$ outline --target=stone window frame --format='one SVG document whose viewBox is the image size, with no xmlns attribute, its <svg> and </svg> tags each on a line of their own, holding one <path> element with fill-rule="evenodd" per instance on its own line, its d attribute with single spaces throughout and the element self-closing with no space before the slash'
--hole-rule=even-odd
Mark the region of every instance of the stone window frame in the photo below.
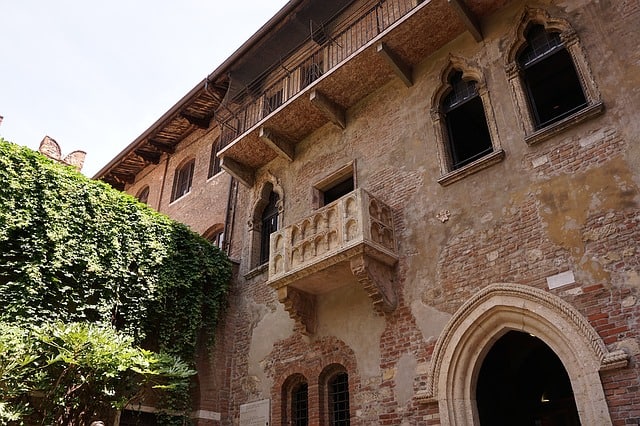
<svg viewBox="0 0 640 426">
<path fill-rule="evenodd" d="M 195 169 L 195 158 L 191 157 L 182 161 L 175 170 L 171 195 L 171 203 L 172 203 L 182 198 L 190 193 L 192 188 Z M 186 189 L 182 192 L 180 192 L 180 188 L 185 184 L 186 180 Z"/>
<path fill-rule="evenodd" d="M 324 206 L 324 192 L 339 183 L 343 181 L 346 177 L 351 176 L 353 180 L 354 191 L 357 187 L 358 189 L 356 167 L 356 161 L 353 160 L 330 173 L 325 177 L 313 184 L 312 189 L 312 204 L 314 209 L 318 209 Z"/>
<path fill-rule="evenodd" d="M 479 426 L 475 392 L 478 376 L 485 356 L 496 341 L 510 330 L 514 330 L 532 334 L 539 338 L 557 354 L 570 378 L 581 424 L 608 425 L 612 424 L 599 372 L 623 368 L 629 363 L 629 356 L 622 350 L 609 351 L 601 338 L 585 317 L 574 307 L 558 296 L 538 288 L 512 283 L 499 283 L 489 285 L 476 293 L 460 307 L 448 322 L 436 342 L 430 363 L 426 388 L 416 394 L 417 402 L 438 405 L 442 426 Z"/>
<path fill-rule="evenodd" d="M 431 117 L 434 124 L 438 158 L 440 166 L 441 176 L 436 180 L 440 185 L 447 186 L 468 176 L 502 161 L 506 155 L 502 149 L 491 100 L 484 76 L 480 70 L 464 58 L 454 55 L 449 55 L 447 64 L 440 73 L 440 83 L 433 95 L 431 101 Z M 453 171 L 451 155 L 449 148 L 449 139 L 447 126 L 442 107 L 442 103 L 451 90 L 450 77 L 453 72 L 462 72 L 462 80 L 467 81 L 474 81 L 483 106 L 488 127 L 493 151 L 486 155 Z"/>
<path fill-rule="evenodd" d="M 260 188 L 254 195 L 254 201 L 252 204 L 251 215 L 247 223 L 250 243 L 249 264 L 250 272 L 244 277 L 248 279 L 266 270 L 268 266 L 268 261 L 263 263 L 260 260 L 261 256 L 260 249 L 261 251 L 262 214 L 266 206 L 268 205 L 271 192 L 275 192 L 278 196 L 278 200 L 276 204 L 278 212 L 277 229 L 283 228 L 284 206 L 284 191 L 279 181 L 276 177 L 269 173 L 265 181 L 259 186 L 255 186 Z M 270 253 L 274 252 L 273 246 Z"/>
<path fill-rule="evenodd" d="M 526 7 L 511 33 L 508 53 L 506 57 L 505 68 L 516 111 L 520 119 L 521 127 L 525 135 L 524 140 L 529 145 L 534 145 L 550 138 L 577 124 L 604 113 L 604 105 L 598 88 L 578 36 L 568 21 L 564 19 L 551 17 L 546 10 Z M 518 61 L 518 57 L 527 44 L 525 35 L 530 26 L 536 24 L 541 25 L 548 31 L 558 32 L 565 48 L 571 57 L 587 103 L 585 107 L 567 117 L 537 130 L 525 85 L 522 76 L 522 71 Z"/>
<path fill-rule="evenodd" d="M 348 382 L 349 421 L 353 416 L 351 412 L 352 410 L 352 405 L 351 401 L 353 393 L 352 384 L 349 373 L 343 364 L 333 363 L 326 366 L 319 375 L 319 404 L 321 412 L 320 424 L 324 426 L 334 426 L 331 416 L 332 410 L 330 398 L 330 382 L 335 379 L 338 374 L 347 374 Z"/>
</svg>

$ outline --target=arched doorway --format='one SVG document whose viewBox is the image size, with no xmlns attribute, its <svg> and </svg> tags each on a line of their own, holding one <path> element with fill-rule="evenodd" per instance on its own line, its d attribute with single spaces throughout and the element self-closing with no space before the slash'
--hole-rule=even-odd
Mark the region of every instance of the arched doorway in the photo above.
<svg viewBox="0 0 640 426">
<path fill-rule="evenodd" d="M 557 355 L 540 339 L 530 334 L 516 331 L 509 331 L 495 342 L 487 354 L 480 369 L 476 390 L 476 398 L 480 423 L 484 425 L 561 426 L 575 426 L 580 425 L 578 413 L 569 377 L 566 370 Z"/>
<path fill-rule="evenodd" d="M 418 401 L 438 404 L 441 426 L 481 426 L 477 402 L 477 386 L 484 363 L 497 342 L 511 332 L 537 336 L 559 358 L 571 384 L 579 420 L 584 425 L 612 425 L 600 377 L 600 371 L 623 367 L 628 364 L 628 355 L 621 350 L 609 352 L 602 340 L 589 323 L 575 308 L 557 296 L 543 290 L 523 285 L 504 283 L 490 285 L 480 290 L 462 305 L 446 325 L 434 347 L 426 389 L 416 395 Z M 483 422 L 482 425 L 495 423 Z"/>
</svg>

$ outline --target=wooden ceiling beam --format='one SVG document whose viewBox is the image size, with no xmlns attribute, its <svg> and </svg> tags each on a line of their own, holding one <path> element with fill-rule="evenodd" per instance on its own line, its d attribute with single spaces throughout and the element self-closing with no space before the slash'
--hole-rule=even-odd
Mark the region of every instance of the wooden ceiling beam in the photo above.
<svg viewBox="0 0 640 426">
<path fill-rule="evenodd" d="M 206 117 L 204 118 L 196 117 L 185 112 L 181 112 L 180 116 L 185 119 L 191 124 L 202 129 L 206 129 L 209 128 L 210 122 L 211 119 Z"/>
<path fill-rule="evenodd" d="M 161 154 L 156 152 L 154 152 L 144 151 L 140 149 L 136 149 L 134 152 L 137 156 L 143 159 L 145 163 L 152 164 L 159 164 L 161 158 Z"/>
<path fill-rule="evenodd" d="M 172 154 L 175 153 L 175 148 L 174 146 L 150 139 L 148 141 L 149 145 L 150 145 L 162 152 L 168 153 Z"/>
</svg>

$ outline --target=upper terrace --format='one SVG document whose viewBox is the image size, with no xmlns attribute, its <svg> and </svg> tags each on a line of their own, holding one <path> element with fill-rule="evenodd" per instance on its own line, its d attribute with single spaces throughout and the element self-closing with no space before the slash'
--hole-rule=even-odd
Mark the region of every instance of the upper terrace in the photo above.
<svg viewBox="0 0 640 426">
<path fill-rule="evenodd" d="M 137 174 L 150 164 L 158 164 L 165 155 L 171 155 L 182 140 L 198 129 L 220 127 L 223 149 L 219 154 L 225 169 L 246 185 L 253 185 L 255 170 L 278 156 L 294 160 L 296 144 L 315 130 L 329 122 L 344 128 L 346 124 L 346 110 L 393 78 L 399 78 L 407 85 L 412 85 L 412 68 L 422 60 L 462 33 L 468 31 L 479 41 L 482 36 L 477 21 L 505 4 L 508 0 L 386 0 L 378 1 L 292 0 L 226 61 L 193 89 L 95 176 L 121 189 L 134 182 Z"/>
</svg>

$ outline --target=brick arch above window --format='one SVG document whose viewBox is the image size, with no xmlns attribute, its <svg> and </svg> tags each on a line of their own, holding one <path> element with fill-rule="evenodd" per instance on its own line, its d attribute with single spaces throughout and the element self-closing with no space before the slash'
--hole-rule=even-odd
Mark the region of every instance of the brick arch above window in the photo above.
<svg viewBox="0 0 640 426">
<path fill-rule="evenodd" d="M 526 7 L 510 34 L 505 67 L 519 120 L 525 135 L 525 142 L 530 145 L 538 143 L 550 138 L 568 128 L 576 124 L 601 114 L 604 108 L 600 93 L 593 76 L 584 51 L 577 34 L 568 21 L 562 18 L 553 17 L 544 9 Z M 558 50 L 566 51 L 567 59 L 575 69 L 576 84 L 583 93 L 585 102 L 566 116 L 561 117 L 548 123 L 541 122 L 536 113 L 532 94 L 527 82 L 524 70 L 520 60 L 521 56 L 530 43 L 527 37 L 529 30 L 534 26 L 542 26 L 549 34 L 558 34 L 561 44 Z"/>
<path fill-rule="evenodd" d="M 216 246 L 216 247 L 223 248 L 224 240 L 224 224 L 218 223 L 208 228 L 201 236 L 206 239 Z"/>
<path fill-rule="evenodd" d="M 437 182 L 444 186 L 450 184 L 499 162 L 504 158 L 505 154 L 501 147 L 498 130 L 496 125 L 488 89 L 483 74 L 479 68 L 464 58 L 454 55 L 449 55 L 447 63 L 443 68 L 440 74 L 440 83 L 434 92 L 431 99 L 431 117 L 434 124 L 441 174 Z M 475 93 L 472 97 L 478 97 L 471 104 L 477 119 L 486 122 L 485 134 L 487 134 L 482 141 L 468 140 L 459 140 L 470 136 L 464 134 L 460 136 L 455 134 L 455 123 L 449 119 L 454 115 L 444 105 L 452 93 L 456 84 L 454 80 L 455 76 L 461 76 L 461 81 L 468 84 Z M 462 160 L 457 157 L 456 149 L 464 145 Z M 473 147 L 475 143 L 484 144 L 483 149 L 475 151 Z M 459 119 L 469 116 L 468 110 L 459 115 Z M 458 127 L 464 127 L 464 123 L 457 123 Z"/>
</svg>

